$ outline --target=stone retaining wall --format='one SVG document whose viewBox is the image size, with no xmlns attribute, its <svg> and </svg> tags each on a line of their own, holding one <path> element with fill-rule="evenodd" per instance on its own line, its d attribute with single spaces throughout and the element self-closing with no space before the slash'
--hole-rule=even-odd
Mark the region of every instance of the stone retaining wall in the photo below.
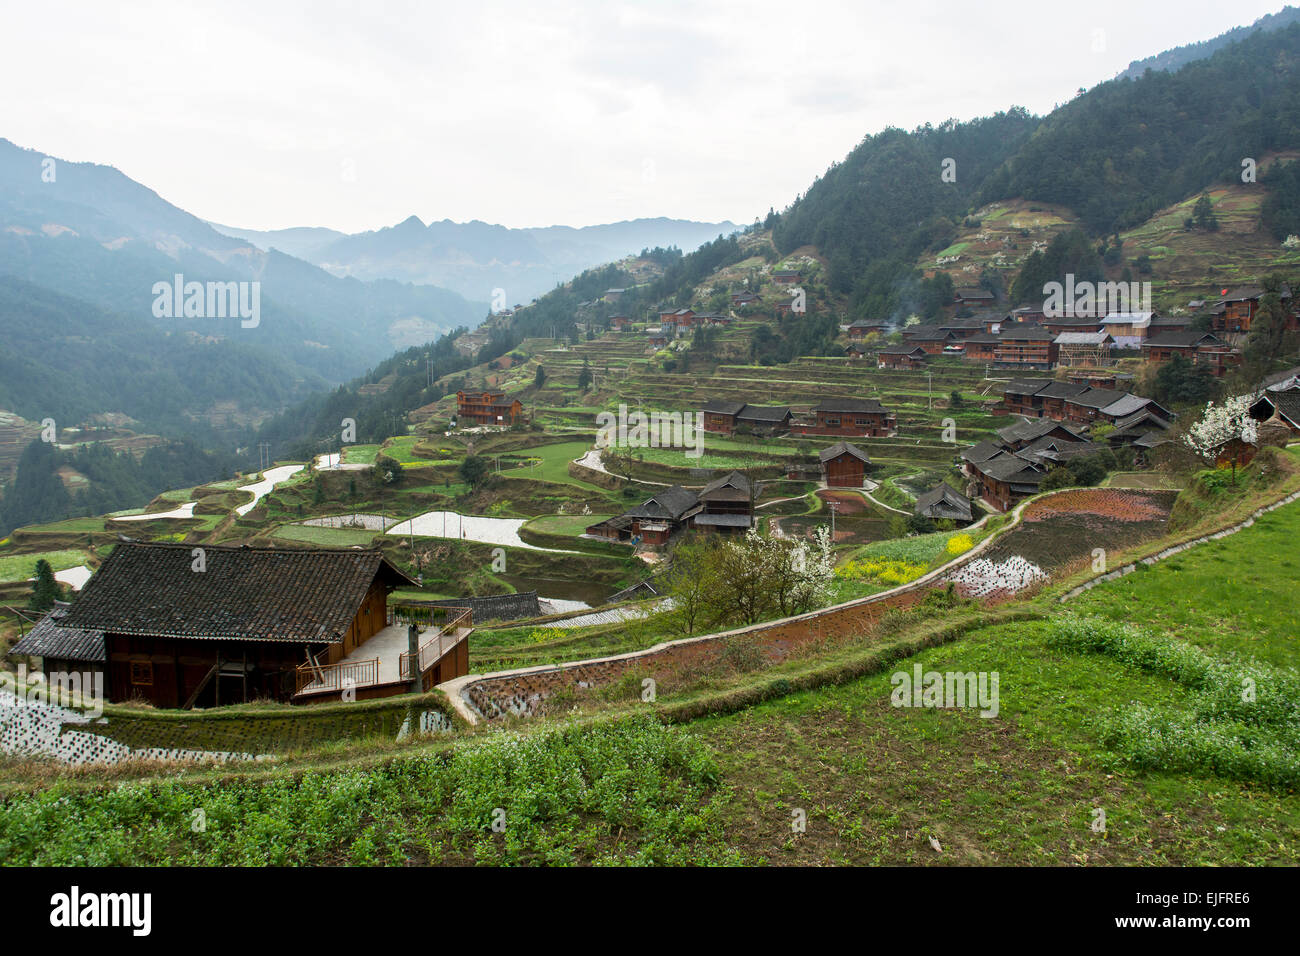
<svg viewBox="0 0 1300 956">
<path fill-rule="evenodd" d="M 603 658 L 461 677 L 439 686 L 462 717 L 472 725 L 508 714 L 534 714 L 546 698 L 565 690 L 584 690 L 613 683 L 635 669 L 671 674 L 711 666 L 726 656 L 740 642 L 749 644 L 744 653 L 759 654 L 764 665 L 780 662 L 807 644 L 853 629 L 868 627 L 890 609 L 909 607 L 923 599 L 926 591 L 954 569 L 977 557 L 1004 533 L 1019 525 L 1025 506 L 1045 495 L 1025 500 L 1012 514 L 1006 526 L 954 561 L 944 564 L 910 583 L 888 591 L 803 614 L 728 631 L 665 642 L 643 650 Z"/>
</svg>

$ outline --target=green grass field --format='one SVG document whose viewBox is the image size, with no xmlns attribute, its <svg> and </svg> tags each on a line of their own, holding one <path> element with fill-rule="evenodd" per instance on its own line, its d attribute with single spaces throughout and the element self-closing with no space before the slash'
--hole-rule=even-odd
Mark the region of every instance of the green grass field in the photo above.
<svg viewBox="0 0 1300 956">
<path fill-rule="evenodd" d="M 524 449 L 514 452 L 501 452 L 527 459 L 537 459 L 536 463 L 529 461 L 517 467 L 507 467 L 508 463 L 503 461 L 501 465 L 501 476 L 508 478 L 526 478 L 563 484 L 570 484 L 590 488 L 597 487 L 569 476 L 567 468 L 570 462 L 583 456 L 591 447 L 590 443 L 582 441 L 570 441 Z"/>
<path fill-rule="evenodd" d="M 1071 603 L 1071 608 L 1124 621 L 1137 617 L 1171 636 L 1178 636 L 1210 651 L 1249 655 L 1277 664 L 1292 664 L 1300 660 L 1296 642 L 1300 632 L 1300 617 L 1296 611 L 1296 583 L 1300 578 L 1300 562 L 1293 545 L 1300 535 L 1300 504 L 1293 504 L 1261 516 L 1252 527 L 1213 544 L 1201 546 L 1139 570 L 1121 580 L 1090 590 Z"/>
<path fill-rule="evenodd" d="M 540 533 L 563 535 L 581 535 L 587 527 L 611 517 L 611 515 L 592 514 L 594 515 L 551 515 L 538 517 L 528 522 L 527 527 Z"/>
<path fill-rule="evenodd" d="M 306 542 L 326 547 L 368 546 L 378 532 L 361 529 L 332 528 L 297 525 L 284 525 L 275 531 L 273 537 L 286 540 Z"/>
<path fill-rule="evenodd" d="M 86 552 L 78 550 L 65 549 L 53 551 L 18 555 L 0 553 L 0 581 L 25 581 L 34 576 L 34 568 L 37 561 L 43 559 L 49 562 L 55 572 L 84 564 L 87 558 Z"/>
</svg>

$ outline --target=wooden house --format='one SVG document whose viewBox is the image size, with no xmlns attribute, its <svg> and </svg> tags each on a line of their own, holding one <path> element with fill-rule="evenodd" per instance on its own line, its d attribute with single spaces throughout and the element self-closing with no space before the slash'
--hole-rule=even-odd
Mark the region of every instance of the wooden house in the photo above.
<svg viewBox="0 0 1300 956">
<path fill-rule="evenodd" d="M 1099 409 L 1095 418 L 1103 422 L 1114 425 L 1139 413 L 1148 413 L 1156 416 L 1167 422 L 1172 421 L 1175 417 L 1174 413 L 1152 399 L 1121 391 L 1119 398 Z"/>
<path fill-rule="evenodd" d="M 791 285 L 801 280 L 802 276 L 800 270 L 776 270 L 771 273 L 771 277 L 774 283 L 778 285 Z"/>
<path fill-rule="evenodd" d="M 815 420 L 811 423 L 797 425 L 794 430 L 801 435 L 817 434 L 859 437 L 887 437 L 895 432 L 897 425 L 896 415 L 875 399 L 836 398 L 824 400 L 810 411 Z"/>
<path fill-rule="evenodd" d="M 609 320 L 611 328 L 617 331 L 626 331 L 632 326 L 632 320 L 629 316 L 620 314 L 620 315 L 611 316 Z"/>
<path fill-rule="evenodd" d="M 1212 313 L 1211 329 L 1215 332 L 1231 334 L 1248 333 L 1259 309 L 1264 290 L 1260 287 L 1251 286 L 1229 290 L 1223 297 L 1219 308 Z M 1283 308 L 1290 314 L 1291 289 L 1284 286 L 1281 292 Z"/>
<path fill-rule="evenodd" d="M 868 456 L 853 444 L 841 441 L 819 452 L 819 461 L 826 479 L 827 485 L 831 487 L 843 487 L 862 488 L 866 469 L 870 464 Z"/>
<path fill-rule="evenodd" d="M 1089 425 L 1098 419 L 1105 421 L 1102 410 L 1124 398 L 1128 393 L 1111 389 L 1090 387 L 1079 394 L 1067 397 L 1064 402 L 1065 421 L 1080 425 Z"/>
<path fill-rule="evenodd" d="M 82 675 L 103 673 L 105 663 L 104 638 L 102 630 L 73 628 L 60 625 L 71 607 L 69 603 L 60 601 L 25 634 L 9 653 L 10 657 L 40 658 L 38 669 L 49 680 L 57 673 Z"/>
<path fill-rule="evenodd" d="M 759 297 L 750 291 L 747 290 L 731 294 L 731 302 L 733 307 L 738 308 L 748 306 L 757 302 Z"/>
<path fill-rule="evenodd" d="M 749 478 L 738 471 L 733 471 L 707 484 L 698 494 L 701 510 L 692 517 L 693 528 L 726 533 L 737 533 L 749 530 L 753 523 L 755 489 Z"/>
<path fill-rule="evenodd" d="M 641 504 L 625 512 L 624 517 L 631 519 L 631 542 L 653 547 L 666 545 L 672 536 L 690 524 L 690 520 L 702 509 L 698 497 L 695 493 L 679 485 L 675 485 L 661 490 Z"/>
<path fill-rule="evenodd" d="M 58 626 L 102 633 L 108 696 L 113 702 L 141 698 L 160 708 L 211 706 L 268 697 L 275 700 L 334 699 L 349 685 L 359 699 L 411 690 L 411 659 L 401 660 L 408 628 L 396 620 L 387 600 L 392 590 L 416 584 L 373 549 L 292 549 L 202 546 L 200 560 L 191 544 L 118 543 Z M 458 614 L 451 636 L 438 635 L 431 657 L 420 646 L 420 676 L 446 680 L 468 671 L 468 611 Z"/>
<path fill-rule="evenodd" d="M 934 325 L 918 325 L 902 329 L 902 336 L 906 344 L 918 346 L 931 355 L 942 354 L 944 349 L 958 341 L 957 337 L 950 332 L 943 330 Z"/>
<path fill-rule="evenodd" d="M 480 425 L 512 425 L 522 417 L 523 407 L 518 399 L 508 400 L 504 392 L 473 392 L 457 391 L 457 423 L 463 427 L 468 423 Z"/>
<path fill-rule="evenodd" d="M 1165 332 L 1151 337 L 1142 343 L 1142 355 L 1148 362 L 1158 365 L 1169 361 L 1176 355 L 1197 366 L 1209 369 L 1215 377 L 1222 377 L 1231 368 L 1241 363 L 1241 354 L 1212 332 L 1182 331 L 1178 332 Z"/>
<path fill-rule="evenodd" d="M 760 406 L 746 404 L 735 418 L 736 427 L 746 429 L 756 434 L 775 434 L 789 429 L 793 419 L 793 411 L 788 406 Z"/>
<path fill-rule="evenodd" d="M 1266 388 L 1251 406 L 1249 410 L 1250 417 L 1261 423 L 1271 423 L 1283 426 L 1293 435 L 1300 434 L 1300 381 L 1295 386 L 1281 389 Z"/>
<path fill-rule="evenodd" d="M 1095 333 L 1101 329 L 1101 321 L 1098 317 L 1076 316 L 1055 316 L 1051 317 L 1043 317 L 1036 323 L 1054 334 L 1073 333 Z"/>
<path fill-rule="evenodd" d="M 846 357 L 853 359 L 862 359 L 866 354 L 866 350 L 862 346 L 855 344 L 850 344 L 845 348 L 844 353 Z"/>
<path fill-rule="evenodd" d="M 941 483 L 917 497 L 914 509 L 916 515 L 936 520 L 949 520 L 961 523 L 970 523 L 973 519 L 971 500 L 946 483 Z"/>
<path fill-rule="evenodd" d="M 1046 468 L 1028 459 L 1009 452 L 1002 451 L 982 461 L 971 464 L 978 495 L 999 512 L 1007 511 L 1024 498 L 1037 493 L 1042 479 L 1046 473 Z"/>
<path fill-rule="evenodd" d="M 688 308 L 660 312 L 659 316 L 661 329 L 666 330 L 670 328 L 675 328 L 679 330 L 687 330 L 696 324 L 694 311 Z"/>
<path fill-rule="evenodd" d="M 962 358 L 967 362 L 990 364 L 995 361 L 997 348 L 1001 338 L 997 333 L 981 332 L 965 338 L 962 343 L 963 347 Z"/>
<path fill-rule="evenodd" d="M 717 433 L 730 435 L 734 432 L 737 422 L 737 417 L 745 407 L 745 403 L 722 400 L 711 400 L 702 407 L 703 423 L 704 430 Z"/>
<path fill-rule="evenodd" d="M 1040 324 L 1045 325 L 1050 319 L 1043 308 L 1021 307 L 1011 311 L 1008 315 L 1009 323 Z"/>
<path fill-rule="evenodd" d="M 1117 312 L 1108 314 L 1101 319 L 1101 328 L 1111 336 L 1114 346 L 1120 348 L 1139 348 L 1148 337 L 1151 324 L 1156 314 L 1150 311 L 1140 311 L 1138 312 Z"/>
<path fill-rule="evenodd" d="M 1078 432 L 1063 423 L 1044 419 L 1022 419 L 997 431 L 998 443 L 1004 451 L 1018 452 L 1046 438 L 1067 442 L 1083 442 L 1087 440 Z"/>
<path fill-rule="evenodd" d="M 920 345 L 908 344 L 884 346 L 876 351 L 877 364 L 879 368 L 900 369 L 914 369 L 924 367 L 929 354 Z"/>
<path fill-rule="evenodd" d="M 959 287 L 955 290 L 954 303 L 959 307 L 984 307 L 991 306 L 997 301 L 993 293 L 981 287 Z"/>
<path fill-rule="evenodd" d="M 996 367 L 1006 369 L 1024 369 L 1049 370 L 1055 365 L 1055 336 L 1040 325 L 1013 325 L 1000 329 L 998 345 L 994 349 Z"/>
<path fill-rule="evenodd" d="M 889 326 L 884 322 L 863 319 L 859 319 L 849 324 L 847 331 L 850 339 L 861 340 L 873 334 L 883 334 Z"/>
<path fill-rule="evenodd" d="M 1086 392 L 1090 386 L 1082 384 L 1058 381 L 1053 381 L 1037 391 L 1032 399 L 1039 404 L 1039 415 L 1043 418 L 1061 422 L 1067 418 L 1066 403 L 1069 399 Z"/>
<path fill-rule="evenodd" d="M 1039 396 L 1040 391 L 1054 383 L 1052 379 L 1025 379 L 1009 381 L 1004 387 L 1002 406 L 1009 414 L 1030 417 L 1042 417 L 1045 400 Z"/>
</svg>

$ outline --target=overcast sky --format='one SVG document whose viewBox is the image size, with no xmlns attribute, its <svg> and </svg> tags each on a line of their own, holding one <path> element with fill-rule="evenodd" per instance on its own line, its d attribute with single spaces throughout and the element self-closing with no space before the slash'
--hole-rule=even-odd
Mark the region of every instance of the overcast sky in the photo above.
<svg viewBox="0 0 1300 956">
<path fill-rule="evenodd" d="M 317 224 L 353 232 L 390 225 L 414 214 L 423 219 L 483 220 L 512 226 L 579 225 L 655 216 L 743 222 L 786 204 L 870 132 L 984 115 L 1019 104 L 1038 114 L 1123 70 L 1131 61 L 1244 24 L 1283 7 L 1280 2 L 1181 0 L 1102 2 L 804 2 L 524 2 L 512 3 L 254 2 L 124 4 L 9 1 L 0 33 L 0 136 L 60 158 L 110 164 L 201 218 L 253 229 Z"/>
</svg>

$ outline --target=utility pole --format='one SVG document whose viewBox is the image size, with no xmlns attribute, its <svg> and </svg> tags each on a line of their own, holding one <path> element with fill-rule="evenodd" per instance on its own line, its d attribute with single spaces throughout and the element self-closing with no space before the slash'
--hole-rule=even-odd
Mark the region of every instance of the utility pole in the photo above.
<svg viewBox="0 0 1300 956">
<path fill-rule="evenodd" d="M 929 408 L 932 412 L 933 408 L 932 381 L 932 371 L 927 369 L 928 391 L 928 396 Z"/>
<path fill-rule="evenodd" d="M 829 505 L 831 513 L 831 543 L 833 547 L 835 537 L 835 517 L 839 508 L 839 503 L 835 501 L 830 501 Z"/>
</svg>

